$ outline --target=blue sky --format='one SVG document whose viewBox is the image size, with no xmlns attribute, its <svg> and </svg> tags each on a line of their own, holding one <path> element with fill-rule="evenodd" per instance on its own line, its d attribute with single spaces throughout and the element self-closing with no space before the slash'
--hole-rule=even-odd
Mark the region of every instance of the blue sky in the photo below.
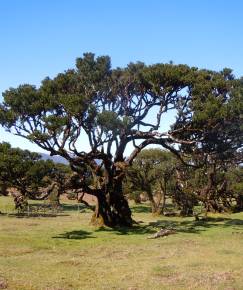
<svg viewBox="0 0 243 290">
<path fill-rule="evenodd" d="M 43 0 L 39 1 L 33 0 L 0 0 L 0 94 L 10 87 L 14 87 L 24 83 L 39 85 L 40 81 L 47 75 L 53 77 L 59 72 L 74 66 L 76 57 L 80 56 L 85 52 L 93 52 L 99 55 L 111 55 L 113 66 L 124 66 L 131 61 L 143 61 L 148 64 L 159 62 L 167 62 L 171 60 L 176 63 L 185 63 L 189 65 L 217 70 L 227 67 L 232 68 L 236 76 L 243 76 L 243 1 L 239 0 L 126 0 L 119 1 L 103 0 L 76 0 Z M 9 141 L 14 146 L 40 151 L 37 147 L 18 137 L 13 137 L 0 128 L 0 141 Z"/>
</svg>

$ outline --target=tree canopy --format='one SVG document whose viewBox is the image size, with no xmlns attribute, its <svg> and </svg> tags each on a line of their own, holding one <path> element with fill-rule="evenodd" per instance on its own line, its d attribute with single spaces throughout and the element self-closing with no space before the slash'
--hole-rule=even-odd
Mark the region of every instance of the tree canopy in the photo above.
<svg viewBox="0 0 243 290">
<path fill-rule="evenodd" d="M 52 161 L 48 160 L 47 161 L 41 160 L 41 156 L 39 154 L 31 152 L 27 150 L 22 150 L 18 148 L 12 148 L 9 143 L 4 142 L 0 144 L 0 181 L 9 187 L 14 187 L 22 193 L 20 194 L 34 198 L 39 198 L 37 193 L 38 187 L 45 186 L 46 184 L 44 177 L 54 175 L 54 165 Z"/>
<path fill-rule="evenodd" d="M 131 164 L 141 150 L 151 144 L 160 145 L 175 154 L 178 158 L 183 159 L 182 153 L 187 154 L 215 154 L 222 155 L 228 152 L 235 151 L 242 147 L 243 81 L 234 77 L 229 69 L 218 72 L 183 65 L 163 64 L 146 65 L 142 62 L 131 63 L 124 68 L 111 68 L 111 62 L 108 56 L 95 57 L 93 53 L 87 53 L 76 60 L 76 67 L 59 74 L 53 79 L 45 78 L 39 88 L 28 84 L 21 85 L 16 88 L 11 88 L 3 93 L 4 100 L 0 108 L 0 122 L 6 129 L 35 143 L 53 155 L 61 155 L 69 161 L 73 170 L 82 175 L 88 166 L 98 181 L 93 187 L 86 185 L 84 177 L 82 186 L 87 192 L 96 196 L 99 200 L 100 208 L 96 215 L 109 225 L 123 224 L 128 225 L 132 224 L 131 213 L 122 193 L 122 183 L 125 168 Z M 175 120 L 171 122 L 169 130 L 161 131 L 161 124 L 170 110 L 175 114 Z M 133 144 L 133 149 L 129 155 L 125 156 L 125 150 L 129 144 Z M 88 152 L 83 146 L 85 138 L 90 142 Z"/>
<path fill-rule="evenodd" d="M 168 151 L 157 148 L 143 149 L 140 154 L 135 158 L 133 163 L 131 167 L 127 170 L 125 186 L 129 194 L 133 194 L 136 201 L 136 197 L 139 201 L 139 196 L 143 191 L 147 196 L 151 204 L 152 213 L 159 214 L 163 212 L 165 204 L 165 198 L 168 193 L 168 189 L 171 189 L 174 179 L 173 175 L 178 161 L 172 153 Z"/>
<path fill-rule="evenodd" d="M 19 148 L 12 148 L 9 143 L 4 142 L 0 144 L 0 182 L 6 190 L 11 187 L 15 188 L 21 195 L 27 198 L 34 199 L 42 199 L 48 197 L 48 192 L 43 188 L 47 188 L 51 183 L 56 182 L 63 188 L 65 180 L 69 174 L 70 176 L 70 170 L 68 166 L 63 164 L 56 164 L 50 160 L 42 160 L 40 154 L 26 150 L 23 150 Z"/>
</svg>

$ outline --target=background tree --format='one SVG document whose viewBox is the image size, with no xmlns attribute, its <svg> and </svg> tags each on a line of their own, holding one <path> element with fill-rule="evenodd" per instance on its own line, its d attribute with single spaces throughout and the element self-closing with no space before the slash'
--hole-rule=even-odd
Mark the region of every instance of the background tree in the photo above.
<svg viewBox="0 0 243 290">
<path fill-rule="evenodd" d="M 111 226 L 132 224 L 131 212 L 122 190 L 122 184 L 125 174 L 126 168 L 130 166 L 140 151 L 150 144 L 157 144 L 172 152 L 180 158 L 180 151 L 175 144 L 185 144 L 183 152 L 190 154 L 193 146 L 197 148 L 206 148 L 208 143 L 212 148 L 216 140 L 218 148 L 221 143 L 230 146 L 232 137 L 239 146 L 242 141 L 242 131 L 237 126 L 240 120 L 237 103 L 242 100 L 242 82 L 234 79 L 230 71 L 216 72 L 189 67 L 185 65 L 159 64 L 148 66 L 142 63 L 130 64 L 124 68 L 111 69 L 110 58 L 105 56 L 95 58 L 94 54 L 88 53 L 76 60 L 76 68 L 57 75 L 54 79 L 46 78 L 38 89 L 31 85 L 21 85 L 17 88 L 11 88 L 3 94 L 4 100 L 0 110 L 0 122 L 8 130 L 33 142 L 53 155 L 60 155 L 68 160 L 72 169 L 81 175 L 88 168 L 95 178 L 95 186 L 88 186 L 83 177 L 82 187 L 86 192 L 96 196 L 99 204 L 99 209 L 96 214 L 105 224 Z M 172 122 L 170 129 L 165 132 L 160 130 L 161 121 L 171 109 L 177 115 L 176 120 Z M 129 156 L 125 156 L 125 150 L 128 144 L 132 144 L 134 149 Z M 86 138 L 89 142 L 90 149 L 82 148 L 82 141 Z M 237 143 L 235 136 L 239 136 Z"/>
<path fill-rule="evenodd" d="M 131 192 L 133 195 L 133 192 L 138 193 L 144 192 L 146 193 L 151 204 L 152 213 L 156 214 L 160 214 L 164 212 L 166 197 L 168 194 L 168 189 L 171 189 L 174 179 L 173 175 L 175 170 L 177 161 L 172 153 L 168 151 L 162 150 L 158 148 L 154 148 L 150 149 L 144 149 L 134 160 L 132 166 L 128 169 L 127 174 L 126 183 L 130 193 Z"/>
<path fill-rule="evenodd" d="M 243 169 L 242 165 L 238 165 L 231 168 L 230 169 L 227 173 L 227 177 L 229 189 L 232 194 L 232 196 L 235 200 L 235 211 L 243 211 Z"/>
<path fill-rule="evenodd" d="M 0 181 L 0 195 L 7 196 L 8 194 L 7 187 L 7 183 L 4 181 Z"/>
<path fill-rule="evenodd" d="M 0 143 L 0 182 L 5 185 L 5 189 L 11 187 L 15 188 L 20 194 L 19 198 L 16 199 L 17 204 L 21 206 L 21 201 L 26 203 L 27 199 L 43 199 L 47 198 L 48 194 L 47 187 L 55 181 L 61 187 L 65 179 L 65 175 L 68 171 L 67 166 L 63 165 L 54 164 L 51 160 L 41 160 L 41 155 L 31 152 L 27 150 L 22 150 L 18 148 L 12 148 L 9 143 L 2 142 L 4 143 Z"/>
<path fill-rule="evenodd" d="M 206 212 L 220 212 L 232 210 L 233 193 L 238 191 L 236 189 L 240 184 L 240 176 L 236 177 L 233 173 L 240 173 L 238 164 L 242 161 L 241 152 L 232 148 L 230 151 L 222 153 L 218 152 L 211 153 L 199 151 L 202 153 L 195 156 L 191 155 L 190 163 L 202 165 L 197 168 L 188 166 L 181 164 L 177 166 L 176 171 L 177 180 L 176 185 L 176 189 L 174 198 L 176 203 L 181 204 L 183 215 L 191 214 L 196 201 L 200 201 L 204 205 Z M 232 185 L 232 181 L 237 179 L 236 188 Z"/>
</svg>

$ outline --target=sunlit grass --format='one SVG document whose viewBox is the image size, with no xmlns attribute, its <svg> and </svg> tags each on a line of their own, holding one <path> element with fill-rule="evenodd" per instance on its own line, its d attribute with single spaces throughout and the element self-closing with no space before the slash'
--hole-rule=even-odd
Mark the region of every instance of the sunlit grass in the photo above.
<svg viewBox="0 0 243 290">
<path fill-rule="evenodd" d="M 91 213 L 87 210 L 79 214 L 75 202 L 69 202 L 64 211 L 59 216 L 36 217 L 18 217 L 11 215 L 0 215 L 0 290 L 2 281 L 8 284 L 8 289 L 57 289 L 158 289 L 243 289 L 243 213 L 227 215 L 211 215 L 208 221 L 194 222 L 194 218 L 164 217 L 154 217 L 149 213 L 147 205 L 133 206 L 134 219 L 141 222 L 131 230 L 125 228 L 113 230 L 107 228 L 99 229 L 89 225 Z M 161 227 L 172 227 L 176 229 L 177 234 L 162 238 L 152 240 L 146 238 Z M 0 212 L 3 208 L 14 209 L 10 198 L 0 197 Z"/>
</svg>

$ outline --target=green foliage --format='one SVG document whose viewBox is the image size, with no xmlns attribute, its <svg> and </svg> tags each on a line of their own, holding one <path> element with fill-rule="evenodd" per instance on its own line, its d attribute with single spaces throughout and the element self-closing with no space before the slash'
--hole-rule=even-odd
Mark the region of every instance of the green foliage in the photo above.
<svg viewBox="0 0 243 290">
<path fill-rule="evenodd" d="M 11 148 L 10 144 L 4 142 L 0 144 L 0 177 L 1 181 L 5 181 L 11 186 L 18 186 L 20 187 L 25 186 L 25 183 L 30 183 L 34 182 L 33 177 L 35 178 L 35 171 L 37 170 L 36 166 L 33 173 L 30 169 L 34 164 L 40 157 L 38 154 L 30 152 L 26 150 L 22 150 L 18 148 Z M 40 164 L 41 172 L 43 168 L 41 162 Z"/>
<path fill-rule="evenodd" d="M 78 58 L 76 62 L 76 68 L 57 75 L 54 79 L 46 78 L 38 89 L 30 85 L 22 85 L 15 89 L 11 88 L 4 93 L 4 102 L 1 106 L 0 117 L 2 125 L 11 130 L 17 130 L 17 134 L 22 135 L 53 153 L 65 156 L 69 153 L 65 149 L 68 144 L 70 150 L 76 153 L 77 149 L 75 145 L 76 141 L 81 138 L 81 128 L 88 136 L 93 154 L 94 155 L 105 143 L 110 150 L 109 142 L 116 142 L 118 137 L 127 137 L 127 142 L 141 139 L 142 134 L 145 139 L 150 138 L 149 144 L 159 144 L 169 147 L 176 138 L 181 141 L 194 141 L 202 146 L 203 150 L 224 152 L 231 147 L 230 137 L 240 146 L 242 139 L 242 126 L 236 126 L 242 118 L 243 105 L 242 96 L 242 80 L 235 79 L 230 69 L 225 69 L 221 72 L 202 70 L 184 65 L 164 64 L 158 64 L 147 66 L 141 62 L 131 63 L 125 68 L 111 69 L 110 58 L 106 56 L 96 57 L 91 53 L 86 53 L 82 58 Z M 158 118 L 158 124 L 147 124 L 148 131 L 141 129 L 145 122 L 144 120 L 152 108 L 163 109 L 163 114 L 173 108 L 177 113 L 176 123 L 172 124 L 168 139 L 158 140 L 152 133 L 159 126 L 161 114 Z M 184 146 L 184 150 L 189 149 L 190 146 Z"/>
<path fill-rule="evenodd" d="M 47 77 L 42 82 L 40 88 L 27 84 L 7 90 L 3 93 L 4 100 L 0 107 L 0 123 L 7 130 L 30 140 L 53 155 L 60 155 L 69 161 L 72 169 L 81 175 L 84 168 L 90 168 L 93 178 L 99 182 L 99 188 L 95 187 L 91 188 L 89 178 L 81 180 L 83 189 L 91 194 L 101 197 L 103 201 L 114 203 L 103 207 L 110 208 L 111 214 L 119 219 L 124 215 L 119 212 L 119 207 L 125 209 L 126 200 L 122 197 L 121 186 L 125 173 L 125 168 L 129 167 L 141 151 L 149 145 L 159 145 L 181 159 L 185 158 L 199 166 L 207 160 L 222 160 L 222 163 L 241 158 L 239 152 L 243 144 L 243 128 L 242 124 L 243 110 L 243 80 L 235 78 L 229 68 L 219 72 L 182 65 L 166 64 L 160 64 L 146 65 L 140 62 L 129 64 L 125 67 L 112 69 L 110 58 L 106 56 L 95 57 L 93 53 L 85 53 L 82 57 L 77 59 L 75 68 L 59 74 L 52 79 Z M 173 111 L 176 117 L 170 124 L 170 129 L 166 132 L 161 131 L 161 124 L 169 111 Z M 151 180 L 152 184 L 157 177 L 155 171 L 148 169 L 148 174 L 139 177 L 142 188 L 144 180 Z M 125 156 L 125 151 L 129 144 L 133 145 L 133 150 L 129 156 Z M 86 146 L 82 147 L 87 139 L 91 149 L 86 153 Z M 157 173 L 166 169 L 158 168 Z M 124 212 L 131 214 L 128 208 Z M 165 160 L 160 164 L 166 164 Z"/>
<path fill-rule="evenodd" d="M 101 126 L 107 134 L 110 131 L 116 134 L 117 135 L 122 125 L 121 119 L 120 121 L 116 112 L 107 111 L 103 111 L 103 112 L 97 115 L 97 125 Z"/>
<path fill-rule="evenodd" d="M 11 148 L 10 144 L 4 142 L 0 144 L 0 182 L 5 184 L 8 187 L 14 187 L 18 189 L 23 195 L 29 195 L 33 197 L 36 195 L 38 198 L 38 187 L 45 187 L 50 184 L 51 180 L 55 180 L 58 182 L 63 183 L 67 174 L 70 173 L 70 169 L 66 165 L 60 164 L 55 164 L 50 160 L 45 161 L 40 159 L 41 157 L 39 154 L 31 152 L 27 150 L 22 150 L 18 148 Z"/>
<path fill-rule="evenodd" d="M 234 194 L 242 194 L 243 196 L 243 167 L 241 166 L 237 166 L 239 167 L 232 168 L 227 174 L 228 178 L 230 182 L 230 187 Z"/>
<path fill-rule="evenodd" d="M 155 191 L 161 190 L 161 186 L 163 187 L 165 182 L 166 184 L 167 192 L 172 189 L 174 182 L 174 177 L 173 175 L 175 168 L 177 162 L 172 153 L 158 148 L 154 148 L 150 149 L 145 149 L 138 155 L 134 161 L 132 166 L 128 169 L 126 183 L 127 191 L 129 191 L 131 197 L 137 197 L 138 193 L 146 192 L 153 194 L 157 192 Z"/>
<path fill-rule="evenodd" d="M 235 209 L 238 211 L 242 211 L 243 209 L 243 168 L 241 164 L 240 166 L 236 166 L 230 169 L 226 174 L 228 182 L 229 189 L 233 197 L 235 198 L 236 202 Z"/>
</svg>

